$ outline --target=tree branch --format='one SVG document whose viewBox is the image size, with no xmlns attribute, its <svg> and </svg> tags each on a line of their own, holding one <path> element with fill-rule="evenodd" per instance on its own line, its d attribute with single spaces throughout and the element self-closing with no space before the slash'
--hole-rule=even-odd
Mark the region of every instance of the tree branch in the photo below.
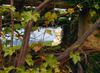
<svg viewBox="0 0 100 73">
<path fill-rule="evenodd" d="M 82 44 L 91 33 L 100 25 L 100 17 L 91 28 L 78 40 L 70 47 L 67 49 L 59 56 L 57 58 L 58 61 L 61 61 L 69 57 L 71 51 L 75 52 L 78 48 L 79 46 L 76 48 L 72 48 L 78 45 L 82 45 Z"/>
</svg>

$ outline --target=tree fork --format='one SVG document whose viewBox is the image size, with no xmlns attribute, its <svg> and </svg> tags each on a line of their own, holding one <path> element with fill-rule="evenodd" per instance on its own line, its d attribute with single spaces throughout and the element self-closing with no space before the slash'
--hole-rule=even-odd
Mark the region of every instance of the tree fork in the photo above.
<svg viewBox="0 0 100 73">
<path fill-rule="evenodd" d="M 78 45 L 82 45 L 82 44 L 91 33 L 100 25 L 100 18 L 99 18 L 90 29 L 86 32 L 85 32 L 83 36 L 78 40 L 70 47 L 64 51 L 61 55 L 57 57 L 57 60 L 61 62 L 63 60 L 69 57 L 71 51 L 76 52 L 74 51 L 78 50 L 79 46 L 76 48 L 72 48 Z"/>
<path fill-rule="evenodd" d="M 25 56 L 26 58 L 28 48 L 28 44 L 30 36 L 30 32 L 32 25 L 34 21 L 30 21 L 28 22 L 27 23 L 25 29 L 23 38 L 23 42 L 21 48 L 18 60 L 19 64 L 19 66 L 23 66 L 25 61 Z M 35 11 L 41 13 L 44 7 L 45 7 L 53 0 L 46 0 L 46 1 L 40 4 L 34 11 L 35 13 Z M 15 63 L 15 65 L 16 65 L 16 64 Z"/>
</svg>

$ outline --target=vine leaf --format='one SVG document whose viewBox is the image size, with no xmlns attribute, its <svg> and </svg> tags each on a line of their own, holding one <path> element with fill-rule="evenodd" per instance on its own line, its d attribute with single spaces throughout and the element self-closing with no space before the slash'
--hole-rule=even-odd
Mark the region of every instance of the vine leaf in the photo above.
<svg viewBox="0 0 100 73">
<path fill-rule="evenodd" d="M 21 22 L 23 28 L 25 28 L 26 24 L 26 22 Z"/>
<path fill-rule="evenodd" d="M 52 17 L 56 19 L 57 19 L 57 14 L 53 13 L 52 12 Z"/>
<path fill-rule="evenodd" d="M 19 12 L 15 12 L 13 18 L 17 20 L 21 20 L 21 18 L 19 14 Z"/>
<path fill-rule="evenodd" d="M 27 55 L 25 60 L 29 66 L 33 66 L 34 62 L 33 63 L 32 56 L 29 54 Z"/>
<path fill-rule="evenodd" d="M 13 6 L 9 8 L 14 12 L 15 12 L 16 8 Z"/>
<path fill-rule="evenodd" d="M 3 33 L 7 34 L 7 33 L 11 32 L 11 28 L 10 27 L 6 27 L 3 31 Z"/>
<path fill-rule="evenodd" d="M 4 67 L 5 73 L 9 73 L 10 69 L 11 70 L 16 68 L 13 66 L 9 66 L 11 67 L 5 68 Z"/>
<path fill-rule="evenodd" d="M 51 14 L 51 12 L 47 12 L 45 15 L 45 18 L 48 18 Z"/>
<path fill-rule="evenodd" d="M 68 8 L 68 11 L 71 15 L 74 11 L 74 8 Z"/>
<path fill-rule="evenodd" d="M 60 73 L 60 69 L 57 67 L 53 70 L 55 70 L 55 73 Z"/>
<path fill-rule="evenodd" d="M 90 13 L 91 16 L 95 16 L 93 15 L 97 12 L 96 11 L 91 9 L 89 13 Z"/>
<path fill-rule="evenodd" d="M 74 55 L 73 52 L 74 51 L 70 52 L 70 59 L 71 57 L 75 65 L 78 61 L 81 61 L 78 51 L 77 53 L 76 51 Z"/>
<path fill-rule="evenodd" d="M 40 15 L 38 12 L 34 12 L 33 16 L 32 14 L 32 11 L 29 11 L 25 12 L 25 11 L 21 13 L 21 15 L 24 19 L 26 23 L 27 22 L 30 20 L 32 20 L 32 19 L 36 22 L 38 18 Z"/>
<path fill-rule="evenodd" d="M 33 49 L 35 50 L 35 52 L 39 51 L 42 47 L 35 46 Z"/>
<path fill-rule="evenodd" d="M 20 29 L 21 27 L 21 25 L 19 24 L 15 24 L 14 27 L 16 29 Z"/>
<path fill-rule="evenodd" d="M 20 66 L 16 68 L 18 70 L 22 72 L 26 71 L 25 70 L 25 67 L 24 66 Z"/>
<path fill-rule="evenodd" d="M 98 4 L 96 4 L 93 6 L 97 9 L 99 9 L 100 8 Z"/>
<path fill-rule="evenodd" d="M 11 55 L 15 52 L 15 48 L 11 47 L 7 48 L 2 50 L 5 52 L 4 57 L 8 56 L 6 55 Z"/>
<path fill-rule="evenodd" d="M 45 32 L 51 35 L 53 35 L 51 30 L 47 29 L 46 28 Z"/>
<path fill-rule="evenodd" d="M 42 67 L 41 69 L 41 73 L 46 73 L 47 72 L 46 68 Z"/>
</svg>

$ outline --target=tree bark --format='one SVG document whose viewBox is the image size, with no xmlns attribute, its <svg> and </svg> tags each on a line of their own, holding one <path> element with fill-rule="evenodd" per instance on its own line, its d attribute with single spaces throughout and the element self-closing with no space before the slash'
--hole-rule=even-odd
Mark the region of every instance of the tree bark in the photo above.
<svg viewBox="0 0 100 73">
<path fill-rule="evenodd" d="M 23 66 L 25 61 L 25 56 L 26 58 L 28 48 L 28 44 L 30 36 L 30 32 L 32 25 L 34 21 L 31 21 L 27 22 L 25 29 L 23 38 L 23 42 L 21 48 L 18 60 L 19 64 L 20 62 L 19 66 Z M 41 13 L 43 10 L 52 0 L 46 0 L 46 1 L 40 4 L 34 11 L 35 13 L 35 11 Z"/>
<path fill-rule="evenodd" d="M 69 57 L 71 51 L 76 52 L 74 51 L 78 50 L 78 48 L 79 46 L 77 48 L 73 48 L 78 45 L 83 45 L 82 44 L 91 33 L 100 25 L 100 18 L 99 18 L 90 29 L 86 32 L 84 34 L 80 39 L 75 42 L 72 46 L 67 49 L 59 56 L 57 58 L 58 61 L 61 61 Z"/>
<path fill-rule="evenodd" d="M 14 27 L 14 22 L 15 21 L 11 21 L 12 25 L 12 29 L 11 38 L 11 43 L 10 45 L 12 48 L 13 44 L 13 39 Z M 13 11 L 11 9 L 11 19 L 13 20 Z M 12 0 L 11 1 L 11 8 L 13 5 L 14 1 Z"/>
</svg>

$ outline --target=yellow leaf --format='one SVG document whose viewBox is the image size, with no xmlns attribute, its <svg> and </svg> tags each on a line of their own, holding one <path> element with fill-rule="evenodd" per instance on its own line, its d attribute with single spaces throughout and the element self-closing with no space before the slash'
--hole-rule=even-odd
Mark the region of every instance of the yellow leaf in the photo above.
<svg viewBox="0 0 100 73">
<path fill-rule="evenodd" d="M 68 8 L 68 11 L 71 15 L 74 11 L 74 8 Z"/>
<path fill-rule="evenodd" d="M 55 73 L 59 73 L 60 71 L 60 69 L 56 67 L 54 70 L 55 70 Z"/>
<path fill-rule="evenodd" d="M 14 12 L 16 9 L 13 5 L 10 9 Z"/>
<path fill-rule="evenodd" d="M 45 32 L 51 35 L 53 35 L 51 30 L 47 29 L 46 28 Z"/>
<path fill-rule="evenodd" d="M 17 38 L 22 42 L 23 42 L 22 38 L 20 37 Z"/>
<path fill-rule="evenodd" d="M 35 52 L 39 51 L 41 48 L 41 47 L 36 46 L 33 48 L 35 51 Z"/>
</svg>

